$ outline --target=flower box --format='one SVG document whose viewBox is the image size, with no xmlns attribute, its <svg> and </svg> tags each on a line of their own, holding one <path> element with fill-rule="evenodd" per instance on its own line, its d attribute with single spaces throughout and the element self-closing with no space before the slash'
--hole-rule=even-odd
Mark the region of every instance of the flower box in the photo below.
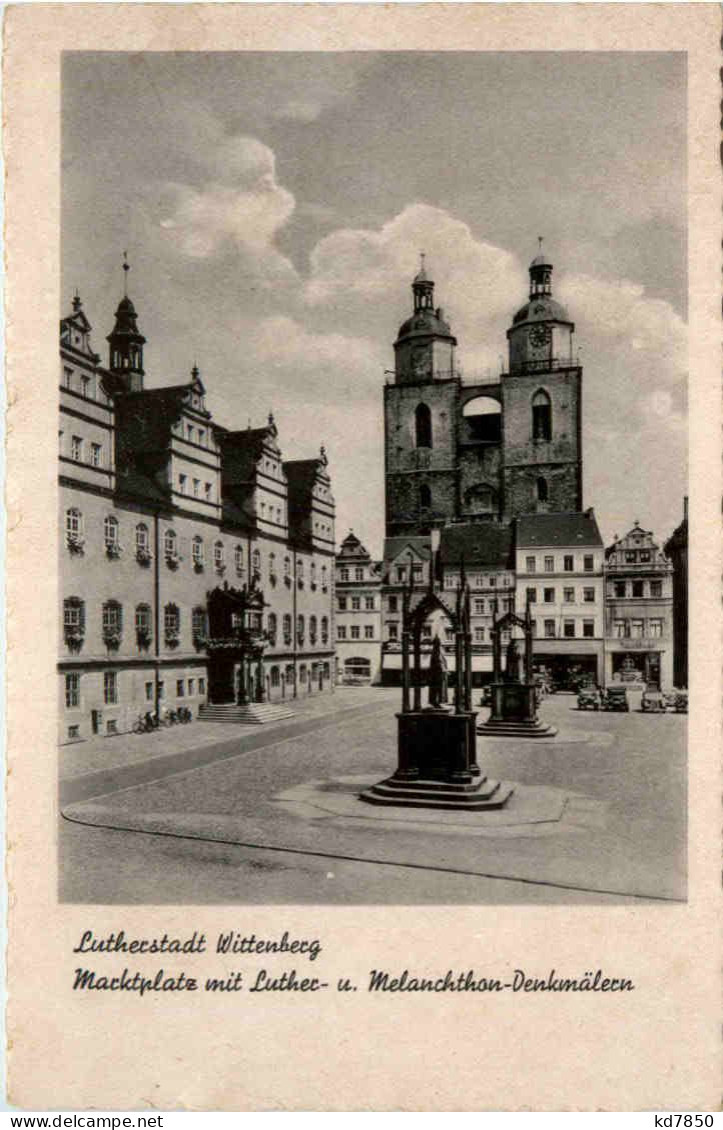
<svg viewBox="0 0 723 1130">
<path fill-rule="evenodd" d="M 205 634 L 201 633 L 195 633 L 193 637 L 193 644 L 196 650 L 202 650 L 206 648 L 208 642 L 208 638 Z"/>
<path fill-rule="evenodd" d="M 137 629 L 136 634 L 138 646 L 143 649 L 147 649 L 150 645 L 152 637 L 150 631 L 146 629 Z"/>
<path fill-rule="evenodd" d="M 106 554 L 109 559 L 119 559 L 122 553 L 122 548 L 117 542 L 106 542 L 105 547 Z"/>
<path fill-rule="evenodd" d="M 136 559 L 138 563 L 144 566 L 148 566 L 152 559 L 152 553 L 146 548 L 140 547 L 136 549 Z"/>
<path fill-rule="evenodd" d="M 70 535 L 66 537 L 66 543 L 68 548 L 71 553 L 84 554 L 84 549 L 85 541 L 82 537 Z"/>
<path fill-rule="evenodd" d="M 122 637 L 121 632 L 116 630 L 108 630 L 103 632 L 103 641 L 108 649 L 117 649 L 120 645 Z"/>
<path fill-rule="evenodd" d="M 177 631 L 166 630 L 164 636 L 166 646 L 172 648 L 178 647 L 179 642 L 179 635 Z"/>
<path fill-rule="evenodd" d="M 200 560 L 195 560 L 193 564 L 194 571 L 197 573 L 202 573 L 204 570 L 204 562 Z"/>
<path fill-rule="evenodd" d="M 178 568 L 181 559 L 179 555 L 171 553 L 166 553 L 165 558 L 167 564 L 169 568 L 174 569 Z"/>
</svg>

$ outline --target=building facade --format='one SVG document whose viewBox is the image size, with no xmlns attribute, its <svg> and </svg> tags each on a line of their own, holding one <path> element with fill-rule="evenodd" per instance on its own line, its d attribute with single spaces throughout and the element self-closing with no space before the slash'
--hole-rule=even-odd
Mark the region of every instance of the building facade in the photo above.
<svg viewBox="0 0 723 1130">
<path fill-rule="evenodd" d="M 377 683 L 380 679 L 382 639 L 381 574 L 380 563 L 372 560 L 369 553 L 351 530 L 342 543 L 336 559 L 336 627 L 337 681 L 343 683 Z"/>
<path fill-rule="evenodd" d="M 535 637 L 533 655 L 534 664 L 547 671 L 555 682 L 564 684 L 568 675 L 588 675 L 602 686 L 604 679 L 605 595 L 603 578 L 604 564 L 604 547 L 593 509 L 584 512 L 522 516 L 516 521 L 515 544 L 517 585 L 517 613 L 522 615 L 529 603 Z"/>
<path fill-rule="evenodd" d="M 680 689 L 688 687 L 688 498 L 685 496 L 683 520 L 665 544 L 664 549 L 673 566 L 673 645 L 674 667 L 673 673 L 674 685 Z"/>
<path fill-rule="evenodd" d="M 382 593 L 384 622 L 383 677 L 386 682 L 398 681 L 401 598 L 406 576 L 420 593 L 432 575 L 451 594 L 463 574 L 471 586 L 474 682 L 486 682 L 492 675 L 491 629 L 494 611 L 523 610 L 526 592 L 534 587 L 527 568 L 531 557 L 559 559 L 560 584 L 545 586 L 556 594 L 551 607 L 533 607 L 539 623 L 541 654 L 557 668 L 582 662 L 601 677 L 604 628 L 602 580 L 603 546 L 594 518 L 582 513 L 582 372 L 573 346 L 574 324 L 552 293 L 552 265 L 542 252 L 531 262 L 529 298 L 514 316 L 507 332 L 509 363 L 497 382 L 466 383 L 456 362 L 457 341 L 442 309 L 434 305 L 434 286 L 423 265 L 412 284 L 413 310 L 396 335 L 394 378 L 384 388 L 386 527 Z M 562 576 L 570 553 L 574 561 L 573 574 Z M 582 558 L 595 561 L 589 574 Z M 584 605 L 589 593 L 595 593 L 590 608 Z"/>
<path fill-rule="evenodd" d="M 606 617 L 606 681 L 632 680 L 665 689 L 672 689 L 674 678 L 673 651 L 673 566 L 655 541 L 651 532 L 643 530 L 637 522 L 629 532 L 606 549 L 605 607 Z"/>
<path fill-rule="evenodd" d="M 109 343 L 109 365 L 104 368 L 90 343 L 91 328 L 78 296 L 60 326 L 61 371 L 59 453 L 61 618 L 60 631 L 60 741 L 65 742 L 130 730 L 142 712 L 187 704 L 195 716 L 204 702 L 231 702 L 246 695 L 255 701 L 279 701 L 333 688 L 334 502 L 324 449 L 310 460 L 283 461 L 273 416 L 263 428 L 232 431 L 214 422 L 205 405 L 205 390 L 197 369 L 181 384 L 151 389 L 144 388 L 143 338 L 132 301 L 125 295 L 119 305 Z M 209 626 L 209 601 L 215 592 L 227 593 L 225 621 Z M 252 627 L 241 632 L 234 606 L 254 592 Z M 246 650 L 252 640 L 253 662 Z"/>
</svg>

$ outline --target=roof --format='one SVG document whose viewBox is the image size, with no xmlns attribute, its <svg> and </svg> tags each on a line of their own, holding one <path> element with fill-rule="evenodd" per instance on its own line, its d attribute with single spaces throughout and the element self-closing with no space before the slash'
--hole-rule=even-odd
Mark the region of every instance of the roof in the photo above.
<svg viewBox="0 0 723 1130">
<path fill-rule="evenodd" d="M 664 548 L 665 553 L 670 557 L 677 551 L 687 549 L 688 543 L 688 521 L 685 517 L 665 543 Z"/>
<path fill-rule="evenodd" d="M 348 534 L 341 544 L 339 553 L 337 555 L 337 559 L 344 559 L 369 560 L 370 556 L 367 550 L 351 529 Z"/>
<path fill-rule="evenodd" d="M 398 331 L 397 339 L 410 336 L 431 336 L 444 337 L 456 341 L 452 335 L 450 326 L 437 312 L 430 309 L 423 309 L 415 313 L 403 322 Z"/>
<path fill-rule="evenodd" d="M 429 559 L 431 555 L 431 549 L 429 536 L 423 536 L 413 535 L 409 536 L 386 537 L 384 545 L 384 558 L 385 562 L 393 561 L 406 550 L 411 548 L 418 556 L 424 559 Z"/>
<path fill-rule="evenodd" d="M 249 428 L 237 431 L 218 430 L 222 451 L 223 482 L 230 484 L 248 482 L 253 479 L 257 463 L 263 448 L 267 444 L 275 448 L 276 430 L 271 424 L 260 428 Z"/>
<path fill-rule="evenodd" d="M 131 465 L 121 471 L 117 479 L 117 493 L 124 495 L 129 495 L 148 502 L 170 504 L 170 493 L 163 490 L 151 476 L 145 474 L 136 466 Z"/>
<path fill-rule="evenodd" d="M 574 547 L 579 546 L 602 547 L 603 543 L 593 509 L 582 512 L 562 512 L 521 516 L 517 519 L 516 542 L 518 548 L 551 547 Z"/>
<path fill-rule="evenodd" d="M 556 321 L 571 324 L 567 310 L 563 305 L 548 295 L 535 295 L 517 311 L 513 318 L 513 324 L 517 325 L 523 322 Z"/>
<path fill-rule="evenodd" d="M 463 563 L 468 566 L 505 569 L 513 567 L 512 550 L 513 545 L 512 530 L 510 526 L 493 522 L 452 524 L 442 529 L 440 540 L 440 556 L 443 563 L 449 565 Z"/>
</svg>

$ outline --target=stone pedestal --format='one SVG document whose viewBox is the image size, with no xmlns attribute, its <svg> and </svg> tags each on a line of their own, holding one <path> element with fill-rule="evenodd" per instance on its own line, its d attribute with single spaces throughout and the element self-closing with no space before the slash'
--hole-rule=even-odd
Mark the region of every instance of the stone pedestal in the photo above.
<svg viewBox="0 0 723 1130">
<path fill-rule="evenodd" d="M 499 682 L 491 685 L 491 712 L 488 721 L 477 727 L 477 733 L 489 736 L 550 737 L 556 734 L 556 728 L 541 723 L 537 713 L 535 684 L 531 682 Z"/>
<path fill-rule="evenodd" d="M 476 714 L 472 712 L 451 713 L 436 708 L 398 714 L 398 768 L 392 777 L 382 781 L 360 794 L 362 799 L 372 804 L 430 808 L 463 809 L 501 808 L 513 793 L 510 787 L 502 787 L 482 774 L 476 760 Z"/>
</svg>

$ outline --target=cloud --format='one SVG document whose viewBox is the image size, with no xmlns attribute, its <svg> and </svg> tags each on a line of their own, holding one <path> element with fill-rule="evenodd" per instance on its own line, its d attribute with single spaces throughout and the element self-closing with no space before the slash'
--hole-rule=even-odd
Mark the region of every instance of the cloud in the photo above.
<svg viewBox="0 0 723 1130">
<path fill-rule="evenodd" d="M 260 275 L 274 276 L 294 273 L 292 263 L 273 246 L 275 238 L 295 209 L 294 196 L 277 182 L 274 151 L 253 137 L 234 137 L 218 144 L 207 159 L 209 179 L 200 187 L 178 182 L 168 182 L 161 188 L 157 219 L 160 230 L 179 254 L 194 259 L 204 259 L 236 251 L 241 252 L 247 266 Z"/>
<path fill-rule="evenodd" d="M 410 310 L 411 294 L 407 288 L 419 267 L 418 251 L 424 249 L 428 274 L 435 279 L 435 295 L 460 342 L 462 358 L 468 371 L 496 364 L 503 342 L 503 327 L 526 294 L 525 273 L 513 255 L 502 248 L 475 238 L 469 226 L 444 210 L 422 203 L 411 203 L 378 230 L 342 229 L 332 232 L 317 243 L 310 255 L 310 274 L 304 298 L 310 310 L 334 309 L 335 324 L 362 326 L 372 335 L 387 332 L 387 349 L 391 347 L 396 327 L 389 320 L 391 310 L 398 325 Z"/>
</svg>

